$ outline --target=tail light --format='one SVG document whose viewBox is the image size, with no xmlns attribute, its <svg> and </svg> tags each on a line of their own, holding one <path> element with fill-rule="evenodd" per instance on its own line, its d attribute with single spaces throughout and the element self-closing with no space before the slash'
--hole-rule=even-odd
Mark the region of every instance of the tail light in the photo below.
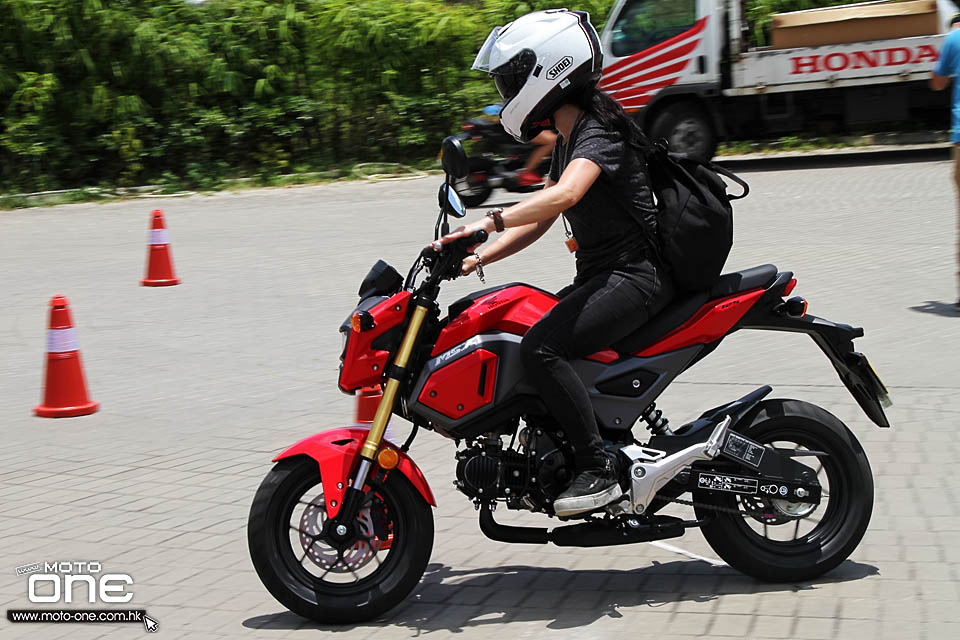
<svg viewBox="0 0 960 640">
<path fill-rule="evenodd" d="M 791 317 L 798 318 L 805 316 L 807 311 L 808 305 L 807 301 L 798 295 L 787 300 L 780 305 L 779 306 L 781 313 Z"/>
<path fill-rule="evenodd" d="M 472 131 L 475 127 L 475 125 L 471 123 L 468 122 L 461 125 L 461 129 L 464 131 Z"/>
</svg>

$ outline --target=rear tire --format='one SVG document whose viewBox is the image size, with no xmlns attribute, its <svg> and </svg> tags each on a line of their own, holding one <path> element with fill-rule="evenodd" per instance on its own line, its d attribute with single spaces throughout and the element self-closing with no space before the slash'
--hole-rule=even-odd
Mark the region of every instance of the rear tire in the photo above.
<svg viewBox="0 0 960 640">
<path fill-rule="evenodd" d="M 312 529 L 308 533 L 299 529 L 300 523 L 313 516 L 315 522 L 325 519 L 326 512 L 322 495 L 314 497 L 321 482 L 317 463 L 305 455 L 282 460 L 267 474 L 255 496 L 248 521 L 248 546 L 253 564 L 263 584 L 278 601 L 295 613 L 322 623 L 353 623 L 371 620 L 399 604 L 419 582 L 429 560 L 432 548 L 434 527 L 430 506 L 401 473 L 393 470 L 382 484 L 371 484 L 368 502 L 381 510 L 371 518 L 372 506 L 367 509 L 367 523 L 376 521 L 379 533 L 362 542 L 340 554 Z M 332 570 L 313 562 L 331 558 L 336 558 Z M 303 515 L 296 528 L 290 522 L 298 508 Z M 305 532 L 310 542 L 306 549 L 297 547 Z M 343 559 L 348 556 L 357 561 L 358 567 L 349 567 Z M 346 583 L 348 572 L 353 574 L 355 581 Z M 362 578 L 356 572 L 373 571 Z M 384 540 L 384 531 L 390 532 Z"/>
<path fill-rule="evenodd" d="M 860 542 L 870 521 L 873 503 L 873 480 L 867 457 L 857 439 L 840 420 L 822 408 L 802 401 L 777 399 L 761 402 L 737 431 L 760 443 L 794 442 L 809 449 L 829 453 L 825 458 L 801 457 L 798 461 L 815 468 L 822 462 L 829 486 L 829 495 L 812 516 L 823 510 L 821 518 L 808 533 L 798 538 L 796 532 L 806 517 L 787 521 L 781 527 L 797 526 L 792 542 L 766 539 L 767 525 L 763 525 L 763 537 L 752 528 L 751 516 L 720 512 L 704 507 L 694 507 L 698 518 L 712 520 L 700 529 L 708 543 L 720 557 L 735 569 L 761 580 L 773 582 L 795 582 L 815 578 L 831 570 L 847 559 Z M 742 500 L 733 493 L 694 492 L 694 501 L 729 508 L 743 508 Z"/>
<path fill-rule="evenodd" d="M 698 104 L 688 101 L 667 105 L 655 116 L 650 131 L 651 141 L 655 142 L 661 139 L 668 140 L 670 152 L 686 154 L 698 160 L 707 161 L 714 156 L 716 149 L 716 137 L 713 124 L 707 112 Z"/>
</svg>

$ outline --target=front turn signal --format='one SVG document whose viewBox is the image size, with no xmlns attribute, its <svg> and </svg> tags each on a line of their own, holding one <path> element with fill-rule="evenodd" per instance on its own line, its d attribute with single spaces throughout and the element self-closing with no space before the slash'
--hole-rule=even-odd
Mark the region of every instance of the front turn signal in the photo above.
<svg viewBox="0 0 960 640">
<path fill-rule="evenodd" d="M 377 461 L 380 467 L 383 469 L 389 470 L 395 468 L 399 462 L 399 456 L 395 449 L 389 448 L 382 448 L 377 455 Z"/>
<path fill-rule="evenodd" d="M 372 316 L 367 311 L 356 311 L 351 317 L 351 327 L 353 331 L 358 333 L 372 329 L 376 326 Z"/>
</svg>

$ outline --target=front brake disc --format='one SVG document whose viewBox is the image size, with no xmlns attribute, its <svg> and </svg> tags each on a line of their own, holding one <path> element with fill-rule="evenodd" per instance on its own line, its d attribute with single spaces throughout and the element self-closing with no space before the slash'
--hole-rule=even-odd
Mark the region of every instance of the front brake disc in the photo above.
<svg viewBox="0 0 960 640">
<path fill-rule="evenodd" d="M 361 509 L 355 522 L 357 529 L 356 541 L 341 551 L 323 541 L 322 534 L 327 517 L 324 501 L 322 495 L 316 498 L 306 507 L 300 520 L 299 537 L 302 548 L 313 563 L 325 571 L 336 573 L 354 572 L 369 563 L 379 550 L 381 542 L 374 534 L 374 527 L 369 506 Z"/>
</svg>

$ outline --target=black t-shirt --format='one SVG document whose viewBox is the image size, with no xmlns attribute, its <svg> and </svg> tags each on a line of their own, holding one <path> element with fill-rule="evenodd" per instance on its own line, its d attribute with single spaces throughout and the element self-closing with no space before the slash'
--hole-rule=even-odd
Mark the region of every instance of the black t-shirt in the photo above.
<svg viewBox="0 0 960 640">
<path fill-rule="evenodd" d="M 569 142 L 559 138 L 553 152 L 549 176 L 555 183 L 571 160 L 585 158 L 600 166 L 602 173 L 578 203 L 564 212 L 579 247 L 576 253 L 578 281 L 583 281 L 603 271 L 634 264 L 653 257 L 649 252 L 650 241 L 656 229 L 656 209 L 650 188 L 645 159 L 637 149 L 625 143 L 621 132 L 608 130 L 590 114 L 584 114 L 572 130 Z M 647 222 L 645 229 L 637 218 Z"/>
</svg>

